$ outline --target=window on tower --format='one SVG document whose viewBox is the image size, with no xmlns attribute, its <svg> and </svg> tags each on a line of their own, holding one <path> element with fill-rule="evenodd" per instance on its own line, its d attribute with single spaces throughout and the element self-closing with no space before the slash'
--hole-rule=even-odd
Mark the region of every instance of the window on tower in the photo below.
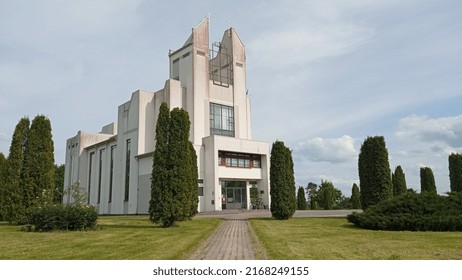
<svg viewBox="0 0 462 280">
<path fill-rule="evenodd" d="M 221 135 L 225 136 L 234 137 L 235 136 L 234 121 L 234 108 L 229 106 L 222 105 L 213 103 L 210 103 L 210 135 Z"/>
</svg>

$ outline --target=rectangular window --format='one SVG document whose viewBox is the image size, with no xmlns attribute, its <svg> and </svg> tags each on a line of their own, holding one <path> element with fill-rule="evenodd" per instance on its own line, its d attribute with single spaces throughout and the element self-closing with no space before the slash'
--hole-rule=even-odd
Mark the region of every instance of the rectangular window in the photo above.
<svg viewBox="0 0 462 280">
<path fill-rule="evenodd" d="M 179 80 L 179 58 L 178 58 L 174 60 L 173 59 L 172 66 L 172 79 Z"/>
<path fill-rule="evenodd" d="M 223 151 L 219 151 L 219 160 L 218 165 L 223 166 L 229 167 L 250 168 L 261 168 L 261 155 L 255 154 L 250 154 L 231 152 Z"/>
<path fill-rule="evenodd" d="M 96 153 L 92 152 L 90 154 L 89 163 L 89 167 L 88 184 L 88 199 L 87 203 L 90 204 L 91 191 L 92 175 L 92 171 L 94 155 Z"/>
<path fill-rule="evenodd" d="M 131 145 L 131 141 L 129 138 L 126 142 L 126 159 L 125 164 L 126 162 L 125 169 L 125 188 L 124 201 L 128 201 L 129 199 L 129 192 L 130 174 L 130 159 Z"/>
<path fill-rule="evenodd" d="M 110 158 L 110 167 L 109 184 L 109 194 L 108 203 L 111 203 L 112 201 L 112 191 L 113 185 L 114 167 L 114 154 L 116 146 L 116 145 L 112 146 L 111 145 Z"/>
<path fill-rule="evenodd" d="M 234 108 L 230 106 L 220 105 L 221 104 L 210 103 L 210 135 L 221 135 L 225 136 L 234 137 L 235 136 L 234 123 Z"/>
<path fill-rule="evenodd" d="M 101 195 L 102 181 L 103 161 L 103 160 L 105 149 L 101 149 L 99 155 L 99 166 L 98 183 L 98 196 L 97 203 L 100 203 L 101 199 Z"/>
<path fill-rule="evenodd" d="M 198 196 L 204 196 L 204 188 L 202 187 L 198 187 Z"/>
</svg>

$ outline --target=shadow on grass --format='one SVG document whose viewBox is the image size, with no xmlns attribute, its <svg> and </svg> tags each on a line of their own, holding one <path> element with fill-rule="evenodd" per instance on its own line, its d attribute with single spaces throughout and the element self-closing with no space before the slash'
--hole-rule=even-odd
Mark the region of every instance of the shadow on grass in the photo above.
<svg viewBox="0 0 462 280">
<path fill-rule="evenodd" d="M 103 230 L 106 228 L 115 228 L 134 229 L 165 229 L 162 226 L 153 224 L 151 225 L 128 225 L 118 224 L 110 225 L 102 224 L 104 225 L 99 225 Z M 178 227 L 177 224 L 176 226 L 172 226 L 174 227 Z"/>
<path fill-rule="evenodd" d="M 263 221 L 268 221 L 272 220 L 277 221 L 277 219 L 270 217 L 263 217 L 261 218 L 249 218 L 248 220 Z"/>
<path fill-rule="evenodd" d="M 364 230 L 364 229 L 357 226 L 353 224 L 342 224 L 341 227 L 344 228 L 354 230 Z"/>
</svg>

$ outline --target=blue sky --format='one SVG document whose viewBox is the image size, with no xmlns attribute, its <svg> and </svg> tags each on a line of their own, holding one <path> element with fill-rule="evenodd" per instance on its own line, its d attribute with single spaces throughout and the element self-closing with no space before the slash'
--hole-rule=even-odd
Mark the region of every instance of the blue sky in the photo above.
<svg viewBox="0 0 462 280">
<path fill-rule="evenodd" d="M 0 0 L 0 152 L 7 154 L 15 125 L 22 116 L 47 115 L 52 122 L 56 163 L 64 163 L 65 141 L 80 130 L 98 132 L 102 126 L 117 120 L 117 106 L 129 99 L 132 93 L 138 89 L 153 91 L 161 89 L 168 76 L 168 50 L 180 48 L 196 24 L 210 14 L 211 18 L 210 41 L 219 41 L 225 29 L 232 25 L 246 46 L 248 88 L 252 99 L 253 139 L 271 142 L 282 139 L 293 151 L 297 184 L 305 186 L 311 181 L 317 183 L 324 179 L 329 180 L 346 195 L 350 194 L 352 183 L 358 182 L 357 159 L 361 144 L 367 136 L 382 135 L 386 139 L 392 171 L 398 164 L 403 167 L 409 186 L 420 190 L 419 167 L 430 166 L 435 174 L 438 191 L 443 193 L 449 190 L 447 157 L 452 152 L 462 152 L 462 2 L 454 0 L 312 1 L 154 1 L 140 0 L 121 1 L 107 0 L 63 1 L 52 0 L 16 1 Z"/>
</svg>

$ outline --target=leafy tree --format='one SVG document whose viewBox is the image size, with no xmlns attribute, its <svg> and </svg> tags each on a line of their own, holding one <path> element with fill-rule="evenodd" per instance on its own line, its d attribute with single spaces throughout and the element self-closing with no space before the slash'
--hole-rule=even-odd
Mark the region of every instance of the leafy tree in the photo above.
<svg viewBox="0 0 462 280">
<path fill-rule="evenodd" d="M 451 192 L 462 192 L 462 154 L 458 154 L 452 153 L 449 157 L 449 168 L 450 186 Z"/>
<path fill-rule="evenodd" d="M 318 188 L 317 184 L 313 183 L 314 182 L 309 182 L 306 188 L 306 192 L 308 197 L 310 208 L 312 210 L 317 210 L 318 208 L 316 197 L 317 195 Z"/>
<path fill-rule="evenodd" d="M 54 147 L 52 137 L 50 120 L 42 115 L 38 115 L 32 120 L 24 156 L 24 163 L 21 175 L 21 183 L 23 187 L 23 204 L 27 210 L 34 206 L 41 205 L 52 201 L 53 197 L 54 181 L 54 173 L 55 169 L 54 162 Z"/>
<path fill-rule="evenodd" d="M 361 209 L 360 191 L 358 186 L 356 185 L 358 184 L 353 184 L 352 189 L 351 201 L 351 205 L 353 209 Z"/>
<path fill-rule="evenodd" d="M 364 210 L 373 205 L 385 200 L 392 196 L 393 189 L 392 188 L 391 172 L 388 159 L 388 152 L 386 146 L 384 136 L 376 136 L 374 137 L 369 137 L 363 142 L 359 156 L 358 163 L 359 178 L 361 187 L 360 190 L 361 204 Z"/>
<path fill-rule="evenodd" d="M 270 181 L 271 207 L 272 216 L 279 220 L 288 219 L 293 216 L 296 207 L 295 188 L 295 181 L 294 176 L 292 155 L 290 149 L 286 147 L 282 141 L 277 141 L 273 143 L 271 151 L 270 168 Z"/>
<path fill-rule="evenodd" d="M 397 196 L 403 194 L 407 192 L 407 188 L 405 176 L 403 170 L 399 164 L 395 169 L 395 171 L 392 175 L 393 191 L 393 196 Z"/>
<path fill-rule="evenodd" d="M 23 169 L 24 161 L 24 152 L 28 144 L 28 140 L 30 121 L 28 117 L 23 117 L 16 126 L 13 134 L 8 157 L 4 170 L 3 189 L 1 199 L 1 210 L 3 218 L 10 223 L 18 223 L 23 221 L 26 219 L 25 208 L 23 204 L 23 186 L 21 183 L 21 173 Z"/>
<path fill-rule="evenodd" d="M 307 206 L 307 202 L 306 200 L 304 188 L 301 185 L 298 189 L 297 196 L 297 209 L 300 210 L 306 210 Z"/>
<path fill-rule="evenodd" d="M 54 184 L 53 201 L 56 205 L 62 203 L 64 191 L 64 176 L 65 166 L 64 164 L 58 165 L 55 164 L 55 171 Z"/>
<path fill-rule="evenodd" d="M 326 180 L 322 180 L 322 181 L 316 196 L 317 203 L 322 209 L 327 210 L 337 209 L 341 208 L 341 205 L 344 199 L 342 193 L 339 189 L 335 188 L 331 181 Z"/>
<path fill-rule="evenodd" d="M 428 167 L 421 167 L 420 170 L 421 191 L 421 193 L 427 192 L 435 194 L 437 194 L 436 185 L 432 169 Z"/>
</svg>

